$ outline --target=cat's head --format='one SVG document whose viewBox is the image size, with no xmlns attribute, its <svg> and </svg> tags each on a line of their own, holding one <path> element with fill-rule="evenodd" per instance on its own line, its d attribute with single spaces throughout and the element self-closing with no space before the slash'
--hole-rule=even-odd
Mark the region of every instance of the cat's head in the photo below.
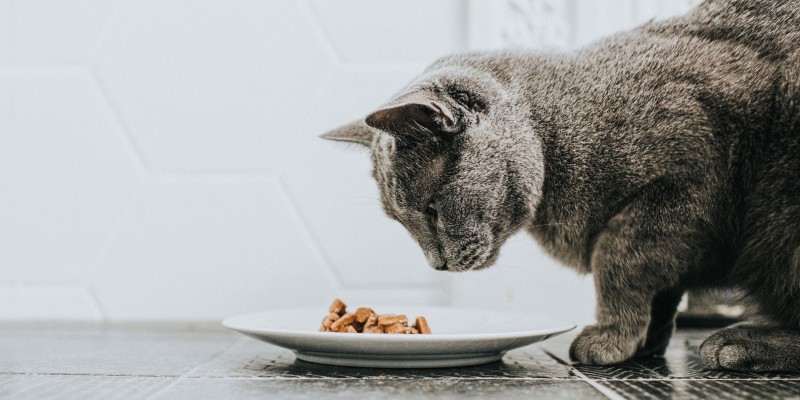
<svg viewBox="0 0 800 400">
<path fill-rule="evenodd" d="M 485 268 L 496 261 L 502 243 L 529 219 L 539 200 L 543 174 L 540 139 L 527 124 L 529 112 L 493 74 L 474 67 L 439 62 L 430 67 L 391 101 L 365 118 L 327 133 L 323 138 L 358 143 L 371 149 L 373 164 L 373 175 L 379 185 L 382 204 L 387 215 L 401 223 L 419 243 L 430 265 L 437 270 L 462 271 Z"/>
</svg>

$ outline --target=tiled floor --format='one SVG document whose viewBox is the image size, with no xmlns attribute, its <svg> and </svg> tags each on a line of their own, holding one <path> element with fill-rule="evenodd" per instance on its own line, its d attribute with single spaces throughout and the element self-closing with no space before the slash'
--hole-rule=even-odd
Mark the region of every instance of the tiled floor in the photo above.
<svg viewBox="0 0 800 400">
<path fill-rule="evenodd" d="M 192 329 L 161 325 L 121 326 L 30 326 L 0 325 L 0 399 L 200 399 L 204 398 L 237 399 L 263 398 L 311 399 L 422 398 L 465 399 L 475 398 L 598 399 L 610 398 L 749 399 L 800 398 L 800 375 L 727 373 L 701 370 L 696 349 L 708 332 L 679 332 L 673 340 L 666 357 L 609 368 L 574 366 L 566 362 L 566 351 L 574 333 L 511 352 L 500 362 L 481 366 L 445 369 L 391 370 L 332 367 L 296 361 L 290 352 L 216 328 Z"/>
</svg>

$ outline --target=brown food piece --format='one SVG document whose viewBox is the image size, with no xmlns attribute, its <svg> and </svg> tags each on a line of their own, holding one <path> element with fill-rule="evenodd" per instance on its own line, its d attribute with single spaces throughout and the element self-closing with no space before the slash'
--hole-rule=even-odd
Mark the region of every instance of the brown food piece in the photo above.
<svg viewBox="0 0 800 400">
<path fill-rule="evenodd" d="M 355 319 L 355 315 L 351 313 L 346 313 L 338 319 L 332 323 L 330 327 L 332 331 L 341 332 L 345 330 Z"/>
<path fill-rule="evenodd" d="M 383 334 L 385 333 L 383 329 L 383 328 L 376 326 L 374 327 L 364 328 L 363 332 L 361 333 L 366 333 Z"/>
<path fill-rule="evenodd" d="M 347 326 L 347 327 L 344 332 L 347 333 L 358 333 L 355 328 L 351 325 L 352 326 Z"/>
<path fill-rule="evenodd" d="M 324 329 L 328 329 L 332 323 L 333 321 L 329 318 L 331 317 L 327 316 L 323 318 L 322 323 L 322 328 Z"/>
<path fill-rule="evenodd" d="M 336 298 L 332 303 L 329 308 L 329 312 L 338 314 L 340 316 L 345 314 L 346 310 L 346 305 L 340 299 Z"/>
<path fill-rule="evenodd" d="M 419 316 L 418 318 L 417 316 L 415 323 L 414 328 L 419 331 L 420 334 L 431 334 L 431 331 L 425 317 Z"/>
<path fill-rule="evenodd" d="M 387 326 L 384 328 L 386 333 L 389 334 L 405 334 L 407 326 L 405 324 L 401 323 L 395 323 L 395 324 Z"/>
<path fill-rule="evenodd" d="M 329 312 L 328 318 L 332 321 L 338 320 L 340 317 L 340 315 L 336 313 L 331 312 L 330 314 Z"/>
<path fill-rule="evenodd" d="M 377 314 L 373 313 L 372 313 L 364 324 L 364 329 L 366 329 L 379 326 L 378 325 L 378 318 Z"/>
<path fill-rule="evenodd" d="M 407 325 L 408 320 L 405 315 L 385 315 L 378 317 L 378 325 L 383 326 L 387 326 L 391 325 L 400 324 Z"/>
<path fill-rule="evenodd" d="M 355 311 L 356 321 L 360 323 L 365 323 L 372 314 L 374 314 L 373 310 L 369 308 L 368 308 L 363 307 L 359 308 Z"/>
</svg>

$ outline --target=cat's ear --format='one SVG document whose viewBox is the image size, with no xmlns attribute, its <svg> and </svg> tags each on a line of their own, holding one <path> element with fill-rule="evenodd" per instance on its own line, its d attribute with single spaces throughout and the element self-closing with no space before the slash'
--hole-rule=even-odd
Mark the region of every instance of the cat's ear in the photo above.
<svg viewBox="0 0 800 400">
<path fill-rule="evenodd" d="M 449 106 L 447 102 L 440 99 L 435 93 L 425 90 L 419 90 L 399 97 L 383 108 L 370 114 L 365 120 L 366 124 L 374 128 L 393 134 L 424 133 L 435 132 L 456 133 L 461 132 L 460 113 Z"/>
<path fill-rule="evenodd" d="M 373 136 L 373 130 L 362 120 L 358 120 L 337 128 L 321 135 L 320 137 L 329 140 L 349 142 L 360 144 L 370 148 Z"/>
</svg>

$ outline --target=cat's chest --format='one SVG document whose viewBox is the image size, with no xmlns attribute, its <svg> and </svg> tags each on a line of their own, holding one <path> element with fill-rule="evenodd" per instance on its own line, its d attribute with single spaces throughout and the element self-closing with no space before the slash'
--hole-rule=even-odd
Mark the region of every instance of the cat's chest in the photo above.
<svg viewBox="0 0 800 400">
<path fill-rule="evenodd" d="M 591 271 L 591 267 L 588 261 L 587 253 L 588 251 L 588 239 L 587 230 L 584 224 L 577 221 L 551 220 L 537 218 L 528 229 L 529 233 L 546 252 L 553 257 L 568 266 L 587 273 Z"/>
</svg>

